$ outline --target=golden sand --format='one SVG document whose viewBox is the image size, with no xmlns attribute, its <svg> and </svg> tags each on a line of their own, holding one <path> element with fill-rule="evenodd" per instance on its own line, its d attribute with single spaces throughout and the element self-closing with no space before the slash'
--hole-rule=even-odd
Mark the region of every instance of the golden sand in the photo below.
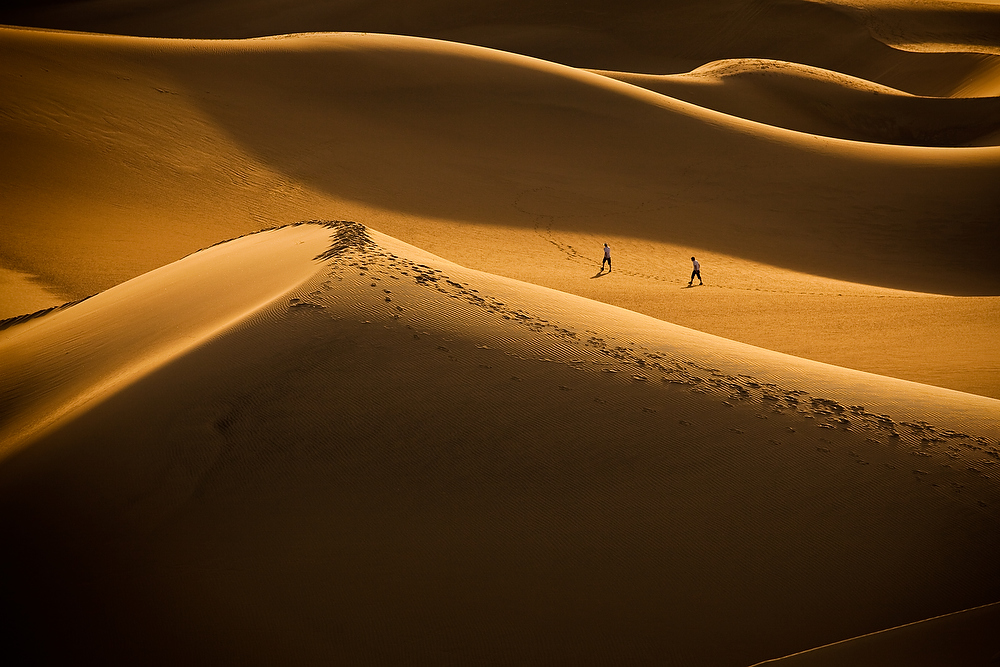
<svg viewBox="0 0 1000 667">
<path fill-rule="evenodd" d="M 1000 283 L 998 73 L 997 4 L 940 2 L 601 3 L 568 9 L 558 3 L 494 2 L 460 10 L 444 0 L 418 3 L 138 3 L 128 10 L 102 0 L 0 11 L 0 21 L 80 32 L 0 27 L 0 232 L 0 528 L 8 629 L 39 664 L 378 664 L 981 665 L 994 658 L 1000 536 Z M 692 254 L 700 260 L 705 284 L 688 287 Z M 612 246 L 612 271 L 601 269 L 602 244 Z"/>
</svg>

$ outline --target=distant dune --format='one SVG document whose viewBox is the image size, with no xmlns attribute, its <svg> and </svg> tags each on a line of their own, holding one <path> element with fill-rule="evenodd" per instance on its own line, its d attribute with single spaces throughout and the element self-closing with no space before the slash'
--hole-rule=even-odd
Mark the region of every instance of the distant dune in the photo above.
<svg viewBox="0 0 1000 667">
<path fill-rule="evenodd" d="M 1000 189 L 1000 4 L 899 0 L 528 1 L 91 1 L 8 4 L 1 12 L 0 103 L 0 583 L 11 649 L 41 664 L 377 664 L 982 665 L 996 658 L 1000 531 Z"/>
<path fill-rule="evenodd" d="M 570 3 L 547 0 L 488 0 L 471 3 L 454 0 L 328 0 L 324 2 L 265 0 L 249 3 L 238 0 L 204 0 L 185 4 L 155 0 L 91 0 L 87 2 L 32 2 L 0 10 L 0 23 L 154 37 L 199 38 L 244 38 L 303 32 L 361 32 L 412 35 L 480 45 L 578 67 L 657 74 L 682 73 L 716 60 L 751 57 L 795 62 L 853 75 L 915 94 L 949 96 L 961 82 L 997 72 L 996 26 L 1000 12 L 996 5 L 898 1 L 882 3 L 876 12 L 858 10 L 859 3 L 806 0 L 618 0 L 583 0 Z M 931 52 L 914 51 L 919 43 L 928 41 L 940 45 Z M 1000 82 L 993 76 L 992 96 L 1000 93 Z M 907 51 L 892 47 L 902 40 Z"/>
<path fill-rule="evenodd" d="M 983 146 L 1000 144 L 1000 97 L 950 98 L 919 97 L 838 73 L 781 61 L 742 59 L 711 63 L 686 74 L 658 76 L 602 71 L 598 73 L 701 106 L 767 124 L 823 136 L 878 143 L 923 146 Z"/>
</svg>

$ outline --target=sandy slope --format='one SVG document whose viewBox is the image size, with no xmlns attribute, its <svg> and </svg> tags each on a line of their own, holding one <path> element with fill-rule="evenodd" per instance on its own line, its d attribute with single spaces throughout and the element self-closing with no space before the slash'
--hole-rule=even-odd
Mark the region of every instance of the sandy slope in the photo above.
<svg viewBox="0 0 1000 667">
<path fill-rule="evenodd" d="M 947 299 L 888 289 L 892 286 L 960 294 L 996 294 L 998 148 L 942 149 L 864 145 L 802 135 L 728 117 L 587 72 L 481 49 L 424 40 L 356 35 L 317 35 L 244 42 L 179 42 L 7 30 L 2 32 L 5 113 L 1 119 L 8 157 L 1 163 L 3 267 L 36 277 L 67 300 L 88 296 L 219 240 L 278 223 L 320 217 L 355 219 L 468 266 L 571 292 L 727 337 L 841 365 L 1000 397 L 1000 352 L 995 344 L 996 299 Z M 695 296 L 682 292 L 691 253 L 704 258 L 710 288 Z M 620 270 L 608 279 L 593 280 L 602 242 L 611 240 Z"/>
<path fill-rule="evenodd" d="M 727 341 L 579 297 L 457 266 L 392 238 L 343 225 L 289 227 L 213 247 L 70 308 L 0 332 L 7 349 L 45 348 L 69 353 L 24 369 L 40 383 L 15 410 L 14 418 L 48 401 L 52 378 L 73 376 L 79 384 L 100 385 L 119 371 L 94 359 L 122 345 L 131 359 L 151 358 L 177 338 L 170 326 L 137 337 L 133 324 L 140 313 L 150 332 L 183 316 L 213 332 L 18 446 L 0 464 L 0 526 L 6 539 L 4 563 L 13 636 L 41 660 L 127 664 L 359 664 L 607 664 L 611 662 L 743 665 L 996 600 L 1000 589 L 994 558 L 998 544 L 998 401 L 826 366 Z M 245 314 L 234 319 L 200 305 L 204 300 Z M 101 332 L 102 345 L 73 343 L 89 332 Z M 980 633 L 969 640 L 994 651 L 995 638 Z M 88 323 L 82 332 L 66 327 L 69 319 Z M 12 372 L 0 373 L 9 393 Z"/>
<path fill-rule="evenodd" d="M 853 140 L 892 144 L 932 146 L 993 145 L 1000 143 L 1000 97 L 940 98 L 919 97 L 853 77 L 793 63 L 755 59 L 741 59 L 711 63 L 686 74 L 662 76 L 603 71 L 599 73 L 704 107 L 771 125 L 819 135 Z"/>
<path fill-rule="evenodd" d="M 1000 54 L 1000 44 L 996 43 L 1000 31 L 1000 4 L 992 0 L 966 2 L 951 0 L 812 0 L 830 6 L 851 9 L 878 39 L 897 48 L 921 52 L 967 52 Z"/>
<path fill-rule="evenodd" d="M 709 664 L 976 664 L 996 654 L 996 603 L 1000 448 L 999 150 L 992 121 L 1000 83 L 995 4 L 771 0 L 579 2 L 170 2 L 93 0 L 2 8 L 0 21 L 131 34 L 226 37 L 323 30 L 389 31 L 438 39 L 356 34 L 312 34 L 239 41 L 168 40 L 0 28 L 0 319 L 100 293 L 76 304 L 0 326 L 0 564 L 5 628 L 21 652 L 44 664 Z M 364 221 L 286 226 L 194 251 L 272 225 L 320 217 Z M 685 288 L 692 253 L 702 260 L 707 286 Z M 614 247 L 614 271 L 597 272 L 603 241 Z"/>
<path fill-rule="evenodd" d="M 326 250 L 329 234 L 320 226 L 310 225 L 281 230 L 280 241 L 269 238 L 277 232 L 264 232 L 213 251 L 195 254 L 181 265 L 172 264 L 125 283 L 84 302 L 10 328 L 0 334 L 0 356 L 3 360 L 2 418 L 0 437 L 5 449 L 14 448 L 65 417 L 120 388 L 247 317 L 280 294 L 298 286 L 316 271 L 306 262 Z"/>
</svg>

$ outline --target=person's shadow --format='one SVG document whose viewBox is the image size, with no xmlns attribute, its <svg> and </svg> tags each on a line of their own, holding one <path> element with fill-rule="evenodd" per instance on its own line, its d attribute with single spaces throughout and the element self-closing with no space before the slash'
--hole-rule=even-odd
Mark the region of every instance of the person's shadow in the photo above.
<svg viewBox="0 0 1000 667">
<path fill-rule="evenodd" d="M 609 274 L 610 270 L 606 273 L 605 273 L 603 266 L 598 273 L 591 277 L 591 279 L 594 279 L 603 277 Z"/>
</svg>

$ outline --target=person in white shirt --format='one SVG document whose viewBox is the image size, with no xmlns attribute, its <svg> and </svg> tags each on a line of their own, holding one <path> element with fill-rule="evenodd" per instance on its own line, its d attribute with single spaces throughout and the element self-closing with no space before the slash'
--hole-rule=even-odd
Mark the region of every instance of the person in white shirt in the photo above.
<svg viewBox="0 0 1000 667">
<path fill-rule="evenodd" d="M 606 262 L 608 269 L 609 273 L 611 270 L 611 250 L 607 243 L 604 243 L 604 247 L 603 249 L 604 253 L 604 257 L 602 262 L 601 271 L 603 271 Z"/>
<path fill-rule="evenodd" d="M 693 270 L 691 276 L 688 286 L 692 286 L 694 278 L 697 277 L 699 280 L 699 285 L 703 285 L 702 278 L 700 272 L 700 263 L 692 255 L 691 259 L 693 264 Z"/>
</svg>

